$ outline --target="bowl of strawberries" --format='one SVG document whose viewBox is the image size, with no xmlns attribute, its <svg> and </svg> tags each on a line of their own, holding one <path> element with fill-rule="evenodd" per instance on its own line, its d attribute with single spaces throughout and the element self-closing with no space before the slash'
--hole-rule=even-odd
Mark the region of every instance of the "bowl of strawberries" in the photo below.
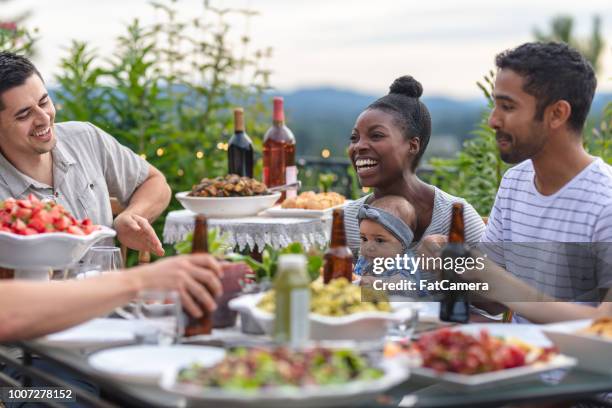
<svg viewBox="0 0 612 408">
<path fill-rule="evenodd" d="M 67 211 L 63 206 L 52 201 L 42 201 L 31 195 L 26 199 L 18 199 L 10 198 L 0 202 L 0 266 L 7 268 L 18 269 L 62 268 L 75 264 L 93 244 L 103 239 L 115 236 L 115 231 L 108 227 L 96 225 L 89 219 L 78 220 Z"/>
</svg>

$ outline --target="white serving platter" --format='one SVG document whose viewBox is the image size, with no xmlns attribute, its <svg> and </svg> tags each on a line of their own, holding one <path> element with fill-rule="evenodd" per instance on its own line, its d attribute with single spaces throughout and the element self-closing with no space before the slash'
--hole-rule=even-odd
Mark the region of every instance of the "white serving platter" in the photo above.
<svg viewBox="0 0 612 408">
<path fill-rule="evenodd" d="M 225 356 L 225 350 L 215 347 L 188 345 L 159 346 L 155 345 L 134 345 L 103 350 L 92 354 L 88 359 L 88 363 L 96 370 L 108 376 L 133 383 L 154 385 L 158 383 L 166 371 L 193 363 L 197 363 L 205 367 L 211 367 L 221 361 Z"/>
<path fill-rule="evenodd" d="M 261 215 L 272 217 L 291 218 L 319 218 L 330 217 L 332 214 L 334 209 L 338 208 L 342 208 L 346 205 L 353 201 L 347 199 L 344 203 L 322 210 L 313 210 L 297 208 L 283 208 L 279 205 L 270 208 L 261 213 Z"/>
<path fill-rule="evenodd" d="M 189 210 L 195 213 L 205 215 L 211 218 L 223 218 L 244 217 L 256 215 L 262 211 L 271 207 L 277 202 L 281 195 L 280 192 L 266 195 L 237 197 L 192 197 L 188 195 L 190 191 L 176 193 L 175 196 L 185 209 Z"/>
<path fill-rule="evenodd" d="M 547 325 L 543 327 L 544 334 L 559 348 L 561 352 L 577 359 L 579 367 L 585 370 L 612 375 L 612 339 L 608 339 L 594 335 L 581 333 L 579 331 L 589 326 L 593 321 L 589 319 L 552 324 Z"/>
<path fill-rule="evenodd" d="M 313 313 L 309 313 L 310 329 L 310 338 L 315 341 L 326 340 L 339 340 L 372 341 L 383 339 L 386 334 L 389 322 L 407 320 L 413 317 L 414 310 L 409 304 L 403 303 L 401 307 L 391 312 L 360 312 L 338 317 L 321 315 Z M 242 295 L 230 301 L 229 307 L 237 311 L 249 313 L 257 322 L 267 335 L 272 335 L 274 326 L 274 315 L 258 308 L 257 305 L 264 295 L 263 293 Z"/>
<path fill-rule="evenodd" d="M 548 362 L 529 365 L 486 373 L 469 375 L 448 372 L 444 373 L 439 373 L 432 369 L 424 367 L 414 367 L 412 371 L 415 377 L 425 378 L 448 385 L 463 391 L 476 391 L 485 387 L 490 387 L 527 381 L 536 379 L 541 375 L 548 372 L 561 369 L 569 369 L 577 364 L 576 358 L 560 354 L 554 357 Z M 454 326 L 452 331 L 460 331 L 467 334 L 478 335 L 482 330 L 486 330 L 493 336 L 507 338 L 514 338 L 537 347 L 549 347 L 553 345 L 543 332 L 543 327 L 539 325 L 523 324 L 481 323 Z"/>
<path fill-rule="evenodd" d="M 353 406 L 374 398 L 382 392 L 406 380 L 409 376 L 409 371 L 406 366 L 394 363 L 387 363 L 380 367 L 384 370 L 384 376 L 376 380 L 356 381 L 340 385 L 315 386 L 298 388 L 294 387 L 272 387 L 251 391 L 232 391 L 209 387 L 209 388 L 178 382 L 179 369 L 166 371 L 159 385 L 167 391 L 185 397 L 190 405 L 213 406 L 217 408 L 228 407 L 234 407 L 299 408 L 325 407 L 332 406 Z"/>
<path fill-rule="evenodd" d="M 7 232 L 0 232 L 0 265 L 7 268 L 16 269 L 38 269 L 42 268 L 57 269 L 72 265 L 79 261 L 91 246 L 103 239 L 113 237 L 117 234 L 113 229 L 101 225 L 100 228 L 87 235 L 75 235 L 62 232 L 43 233 L 25 236 Z"/>
</svg>

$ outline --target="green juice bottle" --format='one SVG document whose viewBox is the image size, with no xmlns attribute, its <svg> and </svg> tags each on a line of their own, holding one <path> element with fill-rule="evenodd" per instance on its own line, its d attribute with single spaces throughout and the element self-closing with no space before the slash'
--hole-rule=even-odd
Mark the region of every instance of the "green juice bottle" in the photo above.
<svg viewBox="0 0 612 408">
<path fill-rule="evenodd" d="M 307 269 L 305 256 L 297 254 L 287 254 L 279 256 L 278 268 L 274 282 L 274 287 L 276 295 L 274 337 L 277 343 L 288 344 L 292 347 L 298 348 L 304 346 L 309 339 L 310 326 L 308 317 L 310 308 L 310 281 Z"/>
</svg>

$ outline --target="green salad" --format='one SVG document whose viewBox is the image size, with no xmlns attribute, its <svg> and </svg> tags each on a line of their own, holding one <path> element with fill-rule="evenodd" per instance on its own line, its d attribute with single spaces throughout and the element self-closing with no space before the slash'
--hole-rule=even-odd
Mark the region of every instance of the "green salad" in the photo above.
<svg viewBox="0 0 612 408">
<path fill-rule="evenodd" d="M 343 384 L 353 381 L 377 379 L 383 376 L 382 370 L 368 367 L 368 361 L 363 357 L 349 349 L 328 349 L 319 347 L 303 351 L 294 351 L 284 348 L 278 348 L 270 350 L 259 348 L 238 348 L 230 351 L 222 361 L 212 368 L 205 368 L 196 364 L 179 371 L 179 382 L 190 383 L 206 387 L 215 387 L 234 390 L 255 390 L 268 387 L 283 386 L 293 386 L 298 387 Z"/>
</svg>

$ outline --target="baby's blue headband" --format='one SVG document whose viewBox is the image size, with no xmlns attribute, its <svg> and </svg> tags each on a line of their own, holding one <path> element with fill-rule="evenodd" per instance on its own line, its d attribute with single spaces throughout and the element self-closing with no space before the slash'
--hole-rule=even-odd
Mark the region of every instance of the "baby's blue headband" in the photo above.
<svg viewBox="0 0 612 408">
<path fill-rule="evenodd" d="M 369 219 L 378 223 L 386 229 L 400 241 L 405 250 L 409 248 L 414 238 L 414 233 L 408 225 L 399 218 L 381 209 L 364 204 L 360 208 L 358 214 L 358 220 L 360 224 L 363 219 Z"/>
</svg>

